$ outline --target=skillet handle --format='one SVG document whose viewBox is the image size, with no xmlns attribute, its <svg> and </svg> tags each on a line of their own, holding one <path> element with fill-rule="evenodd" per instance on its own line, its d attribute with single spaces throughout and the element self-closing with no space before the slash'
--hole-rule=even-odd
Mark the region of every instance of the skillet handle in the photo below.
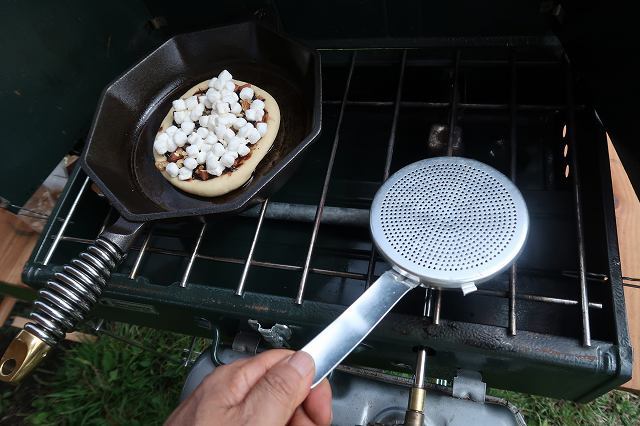
<svg viewBox="0 0 640 426">
<path fill-rule="evenodd" d="M 316 370 L 312 384 L 312 388 L 319 384 L 337 365 L 353 351 L 408 291 L 416 287 L 419 283 L 403 276 L 392 270 L 388 270 L 348 308 L 325 329 L 301 350 L 308 353 L 315 361 Z"/>
<path fill-rule="evenodd" d="M 144 223 L 133 223 L 121 217 L 112 225 L 98 236 L 95 242 L 63 268 L 63 272 L 57 272 L 51 280 L 40 290 L 28 322 L 7 348 L 0 362 L 0 381 L 9 382 L 18 382 L 32 371 L 47 354 L 49 350 L 65 337 L 66 332 L 74 328 L 77 323 L 82 320 L 98 300 L 112 272 L 122 259 L 140 231 L 144 227 Z"/>
</svg>

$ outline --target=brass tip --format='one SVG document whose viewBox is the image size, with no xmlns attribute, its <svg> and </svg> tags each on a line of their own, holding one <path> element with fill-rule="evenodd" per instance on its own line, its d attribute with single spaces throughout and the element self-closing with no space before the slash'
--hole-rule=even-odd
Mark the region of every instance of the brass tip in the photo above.
<svg viewBox="0 0 640 426">
<path fill-rule="evenodd" d="M 14 339 L 8 347 L 0 360 L 0 381 L 14 383 L 19 382 L 33 370 L 47 354 L 51 346 L 27 331 L 22 330 Z"/>
</svg>

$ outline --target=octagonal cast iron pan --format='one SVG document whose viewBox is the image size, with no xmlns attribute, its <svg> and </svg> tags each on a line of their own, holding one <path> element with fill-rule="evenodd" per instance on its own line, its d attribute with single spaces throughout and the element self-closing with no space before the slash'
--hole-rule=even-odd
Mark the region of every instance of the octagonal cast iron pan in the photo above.
<svg viewBox="0 0 640 426">
<path fill-rule="evenodd" d="M 321 122 L 320 54 L 256 23 L 250 22 L 176 36 L 165 43 L 109 85 L 102 94 L 81 161 L 84 169 L 120 214 L 118 220 L 104 231 L 87 250 L 74 259 L 40 291 L 29 322 L 11 344 L 0 361 L 0 381 L 17 381 L 26 375 L 87 313 L 98 299 L 111 274 L 144 226 L 149 220 L 238 212 L 264 200 L 290 176 L 301 154 L 319 134 Z M 250 181 L 242 187 L 224 196 L 209 198 L 194 196 L 181 191 L 169 183 L 155 167 L 152 146 L 157 131 L 173 100 L 181 96 L 194 85 L 218 75 L 223 69 L 228 69 L 237 80 L 247 81 L 264 89 L 277 100 L 281 113 L 280 128 L 271 150 L 258 165 Z"/>
</svg>

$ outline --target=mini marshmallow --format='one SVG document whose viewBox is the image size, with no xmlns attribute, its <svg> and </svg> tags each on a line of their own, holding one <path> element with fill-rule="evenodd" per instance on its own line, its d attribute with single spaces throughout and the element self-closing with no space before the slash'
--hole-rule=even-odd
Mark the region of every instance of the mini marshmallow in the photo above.
<svg viewBox="0 0 640 426">
<path fill-rule="evenodd" d="M 219 116 L 218 115 L 217 121 L 218 125 L 221 125 L 227 127 L 231 126 L 233 122 L 234 122 L 236 118 L 233 114 L 229 113 L 225 113 Z"/>
<path fill-rule="evenodd" d="M 189 145 L 188 147 L 187 145 L 186 151 L 189 157 L 196 157 L 199 153 L 200 152 L 197 146 L 195 145 Z"/>
<path fill-rule="evenodd" d="M 221 71 L 218 77 L 219 80 L 228 81 L 232 79 L 232 77 L 231 73 L 227 70 L 226 69 L 222 71 Z"/>
<path fill-rule="evenodd" d="M 208 87 L 212 88 L 214 84 L 218 79 L 219 78 L 215 77 L 210 80 L 209 79 L 208 86 Z"/>
<path fill-rule="evenodd" d="M 200 105 L 204 105 L 205 108 L 210 109 L 212 108 L 213 104 L 203 95 L 204 96 L 199 96 L 198 98 Z"/>
<path fill-rule="evenodd" d="M 173 138 L 173 142 L 179 147 L 180 147 L 184 146 L 187 141 L 187 135 L 181 130 L 179 130 L 174 133 Z"/>
<path fill-rule="evenodd" d="M 228 103 L 221 102 L 217 102 L 219 103 L 216 103 L 216 110 L 218 114 L 230 113 L 230 107 Z"/>
<path fill-rule="evenodd" d="M 215 103 L 221 100 L 221 93 L 213 88 L 209 88 L 206 93 L 206 97 L 210 102 Z"/>
<path fill-rule="evenodd" d="M 187 111 L 176 111 L 175 113 L 174 111 L 173 117 L 174 121 L 179 125 L 183 122 L 188 115 Z"/>
<path fill-rule="evenodd" d="M 239 99 L 238 96 L 235 92 L 231 92 L 229 93 L 224 95 L 221 100 L 223 101 L 221 102 L 225 102 L 230 104 L 237 103 Z"/>
<path fill-rule="evenodd" d="M 180 127 L 183 132 L 188 135 L 192 133 L 195 127 L 195 124 L 191 121 L 183 121 Z"/>
<path fill-rule="evenodd" d="M 156 153 L 160 155 L 164 155 L 168 150 L 168 136 L 165 134 L 163 135 L 167 138 L 157 138 L 154 143 L 153 147 Z"/>
<path fill-rule="evenodd" d="M 218 140 L 217 136 L 212 132 L 209 132 L 209 133 L 205 140 L 204 141 L 206 144 L 211 145 L 215 144 Z"/>
<path fill-rule="evenodd" d="M 256 121 L 256 114 L 258 110 L 250 109 L 249 109 L 245 111 L 245 117 L 247 121 Z"/>
<path fill-rule="evenodd" d="M 238 118 L 236 118 L 233 123 L 233 127 L 238 130 L 240 129 L 247 124 L 247 122 L 244 118 L 240 117 Z"/>
<path fill-rule="evenodd" d="M 222 139 L 227 142 L 228 142 L 237 135 L 233 132 L 233 130 L 229 128 L 226 128 Z"/>
<path fill-rule="evenodd" d="M 198 145 L 197 145 L 199 150 L 206 153 L 212 150 L 213 146 L 212 144 L 203 143 Z"/>
<path fill-rule="evenodd" d="M 251 144 L 255 144 L 261 137 L 260 133 L 259 132 L 256 128 L 251 128 L 246 136 L 247 138 Z"/>
<path fill-rule="evenodd" d="M 230 109 L 233 114 L 239 114 L 242 112 L 242 108 L 240 104 L 237 102 L 234 103 L 230 105 Z"/>
<path fill-rule="evenodd" d="M 263 118 L 265 113 L 264 110 L 256 110 L 256 120 L 257 122 L 262 121 Z"/>
<path fill-rule="evenodd" d="M 192 170 L 196 168 L 198 164 L 198 163 L 195 158 L 191 157 L 190 157 L 184 160 L 184 167 L 185 167 Z"/>
<path fill-rule="evenodd" d="M 185 100 L 187 109 L 189 110 L 193 110 L 198 104 L 198 100 L 196 96 L 192 96 Z"/>
<path fill-rule="evenodd" d="M 231 167 L 235 162 L 236 157 L 232 154 L 238 154 L 229 151 L 224 154 L 220 157 L 220 162 L 223 166 L 227 167 Z"/>
<path fill-rule="evenodd" d="M 235 88 L 235 84 L 231 81 L 229 81 L 225 83 L 225 89 L 231 91 L 233 91 Z"/>
<path fill-rule="evenodd" d="M 214 144 L 211 152 L 217 157 L 219 158 L 220 157 L 225 153 L 225 148 L 221 143 L 217 143 L 215 144 Z"/>
<path fill-rule="evenodd" d="M 167 146 L 168 152 L 174 152 L 178 147 L 171 137 L 167 142 Z"/>
<path fill-rule="evenodd" d="M 217 125 L 218 125 L 217 122 L 218 115 L 212 111 L 212 115 L 210 116 L 207 124 L 207 128 L 211 131 L 214 131 Z"/>
<path fill-rule="evenodd" d="M 212 152 L 209 152 L 207 155 L 207 162 L 213 162 L 218 161 L 220 156 L 216 155 Z"/>
<path fill-rule="evenodd" d="M 250 148 L 246 145 L 241 145 L 238 149 L 237 151 L 239 155 L 240 156 L 244 156 L 248 154 L 250 152 Z"/>
<path fill-rule="evenodd" d="M 243 100 L 251 101 L 253 98 L 254 94 L 254 90 L 250 87 L 243 87 L 245 88 L 241 89 L 239 97 Z"/>
<path fill-rule="evenodd" d="M 219 160 L 216 156 L 209 154 L 211 155 L 207 155 L 206 162 L 206 167 L 209 172 L 209 170 L 213 170 L 216 168 L 220 166 Z"/>
<path fill-rule="evenodd" d="M 198 163 L 199 164 L 204 164 L 206 160 L 207 154 L 206 152 L 199 152 L 197 156 L 196 155 L 196 160 Z"/>
<path fill-rule="evenodd" d="M 173 125 L 169 127 L 165 131 L 167 135 L 171 136 L 179 129 L 175 126 Z"/>
<path fill-rule="evenodd" d="M 221 176 L 224 171 L 225 167 L 224 166 L 220 164 L 219 166 L 214 169 L 210 171 L 207 172 L 215 176 Z"/>
<path fill-rule="evenodd" d="M 250 123 L 246 123 L 242 128 L 238 130 L 237 136 L 242 137 L 246 137 L 249 131 L 254 128 L 252 124 Z"/>
<path fill-rule="evenodd" d="M 187 141 L 188 143 L 194 145 L 196 144 L 196 138 L 198 137 L 197 133 L 192 133 L 188 136 Z"/>
<path fill-rule="evenodd" d="M 207 127 L 210 116 L 206 115 L 202 115 L 198 120 L 198 124 L 202 127 Z"/>
<path fill-rule="evenodd" d="M 187 180 L 191 179 L 192 175 L 192 170 L 186 167 L 182 167 L 179 171 L 178 178 L 181 180 Z"/>
<path fill-rule="evenodd" d="M 199 104 L 190 112 L 190 117 L 192 121 L 198 121 L 199 118 L 203 115 L 205 107 L 203 104 Z"/>
<path fill-rule="evenodd" d="M 165 169 L 165 170 L 171 177 L 175 177 L 178 176 L 180 169 L 177 165 L 176 163 L 168 163 Z"/>
<path fill-rule="evenodd" d="M 209 133 L 209 131 L 208 129 L 204 127 L 200 127 L 199 129 L 198 127 L 197 133 L 201 138 L 206 139 Z"/>
<path fill-rule="evenodd" d="M 157 135 L 155 141 L 162 140 L 166 142 L 166 141 L 170 139 L 170 137 L 166 132 L 162 132 L 158 134 Z"/>
<path fill-rule="evenodd" d="M 250 109 L 263 110 L 265 106 L 265 102 L 259 99 L 256 99 L 251 102 Z"/>
<path fill-rule="evenodd" d="M 220 140 L 222 140 L 227 129 L 226 127 L 222 125 L 219 125 L 215 127 L 214 132 L 216 137 Z"/>
<path fill-rule="evenodd" d="M 214 82 L 212 84 L 212 88 L 218 91 L 222 90 L 224 88 L 226 81 L 219 78 Z"/>
<path fill-rule="evenodd" d="M 263 136 L 267 133 L 268 127 L 267 123 L 261 122 L 262 123 L 257 123 L 255 127 L 257 129 L 261 136 Z"/>
<path fill-rule="evenodd" d="M 184 100 L 183 99 L 179 99 L 172 102 L 172 105 L 175 111 L 182 111 L 186 109 L 186 104 Z"/>
<path fill-rule="evenodd" d="M 228 141 L 227 148 L 227 150 L 232 151 L 237 151 L 240 146 L 244 144 L 244 138 L 234 137 Z"/>
</svg>

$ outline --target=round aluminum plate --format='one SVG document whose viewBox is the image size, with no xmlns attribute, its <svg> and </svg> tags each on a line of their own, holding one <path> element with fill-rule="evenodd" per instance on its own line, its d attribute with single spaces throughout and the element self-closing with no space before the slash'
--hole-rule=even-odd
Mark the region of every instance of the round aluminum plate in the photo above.
<svg viewBox="0 0 640 426">
<path fill-rule="evenodd" d="M 398 171 L 387 180 L 377 192 L 371 207 L 370 226 L 373 240 L 380 253 L 395 267 L 419 278 L 423 284 L 438 287 L 456 288 L 486 280 L 503 270 L 513 262 L 523 247 L 526 240 L 529 224 L 527 209 L 521 193 L 507 177 L 491 167 L 474 160 L 457 157 L 437 157 L 414 163 Z"/>
</svg>

